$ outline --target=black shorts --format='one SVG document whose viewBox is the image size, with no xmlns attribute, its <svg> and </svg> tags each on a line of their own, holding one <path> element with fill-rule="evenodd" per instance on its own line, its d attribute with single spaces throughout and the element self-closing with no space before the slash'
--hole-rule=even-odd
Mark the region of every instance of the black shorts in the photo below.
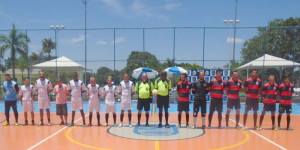
<svg viewBox="0 0 300 150">
<path fill-rule="evenodd" d="M 291 113 L 292 111 L 292 106 L 290 105 L 284 105 L 280 104 L 279 107 L 279 113 L 286 113 L 284 112 L 288 113 Z"/>
<path fill-rule="evenodd" d="M 178 111 L 181 111 L 179 112 L 184 111 L 188 112 L 189 110 L 189 102 L 188 101 L 186 102 L 178 101 Z"/>
<path fill-rule="evenodd" d="M 143 107 L 145 111 L 149 111 L 150 110 L 150 106 L 151 100 L 150 98 L 148 99 L 138 99 L 137 108 L 139 110 L 143 110 Z"/>
<path fill-rule="evenodd" d="M 165 109 L 169 108 L 169 96 L 162 96 L 158 95 L 157 98 L 157 107 L 159 108 L 163 108 L 164 106 Z"/>
<path fill-rule="evenodd" d="M 67 104 L 56 104 L 56 115 L 68 115 L 67 106 Z"/>
<path fill-rule="evenodd" d="M 276 104 L 274 104 L 264 103 L 264 105 L 263 109 L 266 111 L 272 111 L 270 112 L 276 111 Z"/>
<path fill-rule="evenodd" d="M 206 100 L 205 99 L 203 100 L 194 100 L 194 104 L 193 111 L 195 112 L 199 112 L 199 108 L 201 107 L 201 114 L 205 114 L 206 112 Z"/>
<path fill-rule="evenodd" d="M 17 100 L 12 100 L 14 101 L 5 101 L 5 112 L 9 112 L 10 108 L 11 107 L 16 110 L 17 110 Z"/>
<path fill-rule="evenodd" d="M 228 99 L 227 105 L 227 109 L 231 109 L 236 108 L 234 109 L 239 110 L 241 107 L 240 103 L 240 99 Z"/>
<path fill-rule="evenodd" d="M 210 108 L 210 112 L 214 112 L 216 109 L 218 112 L 222 112 L 223 108 L 223 99 L 217 99 L 211 98 Z"/>
<path fill-rule="evenodd" d="M 245 109 L 248 110 L 254 109 L 253 110 L 253 111 L 257 111 L 258 109 L 259 103 L 258 99 L 248 98 L 246 98 L 246 105 Z"/>
</svg>

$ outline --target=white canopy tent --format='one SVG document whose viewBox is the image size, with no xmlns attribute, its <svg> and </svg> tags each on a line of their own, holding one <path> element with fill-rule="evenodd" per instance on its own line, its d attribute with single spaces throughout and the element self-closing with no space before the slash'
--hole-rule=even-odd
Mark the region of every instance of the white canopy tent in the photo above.
<svg viewBox="0 0 300 150">
<path fill-rule="evenodd" d="M 78 71 L 79 73 L 80 78 L 81 76 L 81 74 L 84 69 L 85 71 L 85 67 L 78 63 L 64 56 L 61 56 L 61 57 L 44 62 L 34 65 L 33 64 L 33 68 L 43 69 L 48 70 L 56 70 L 56 68 L 60 71 Z M 93 71 L 89 69 L 88 69 L 88 71 Z"/>
<path fill-rule="evenodd" d="M 278 68 L 281 72 L 282 68 L 289 67 L 300 66 L 300 63 L 299 63 L 292 61 L 281 58 L 267 54 L 264 55 L 256 59 L 241 66 L 237 68 L 237 70 L 242 69 L 247 69 L 247 78 L 248 76 L 249 69 L 253 69 L 270 68 Z M 280 74 L 281 76 L 281 73 Z"/>
</svg>

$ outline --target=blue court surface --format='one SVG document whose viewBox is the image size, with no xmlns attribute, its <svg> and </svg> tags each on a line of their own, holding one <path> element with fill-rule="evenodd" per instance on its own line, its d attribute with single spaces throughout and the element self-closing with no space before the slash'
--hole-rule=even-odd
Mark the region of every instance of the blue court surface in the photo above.
<svg viewBox="0 0 300 150">
<path fill-rule="evenodd" d="M 300 114 L 300 103 L 293 103 L 292 106 L 292 114 Z M 169 112 L 172 113 L 177 113 L 177 103 L 174 103 L 170 102 Z M 137 103 L 138 102 L 134 101 L 132 103 L 132 112 L 137 113 Z M 50 111 L 52 112 L 56 112 L 56 104 L 55 102 L 51 102 L 51 106 Z M 105 112 L 105 105 L 104 101 L 101 101 L 100 104 L 101 108 L 101 112 Z M 21 112 L 23 111 L 20 100 L 19 102 L 18 100 L 17 105 L 18 111 Z M 4 101 L 0 101 L 0 112 L 4 112 Z M 88 112 L 88 101 L 84 101 L 84 112 Z M 226 113 L 227 104 L 225 101 L 223 104 L 223 113 Z M 116 105 L 117 112 L 120 112 L 120 101 L 119 103 L 117 100 Z M 38 103 L 36 102 L 34 102 L 35 112 L 39 112 L 38 107 Z M 245 108 L 245 104 L 243 103 L 241 103 L 241 113 L 244 113 Z M 69 101 L 67 104 L 68 108 L 68 112 L 71 112 L 71 104 Z M 263 106 L 263 105 L 261 102 L 259 105 L 259 113 L 261 113 Z M 193 112 L 193 103 L 190 103 L 190 112 Z M 277 102 L 276 107 L 276 113 L 278 113 L 279 104 Z M 207 103 L 207 113 L 209 110 L 209 103 Z M 152 105 L 151 103 L 151 112 L 153 112 Z M 231 113 L 235 113 L 234 109 Z M 252 111 L 248 112 L 250 113 L 250 114 L 254 112 Z M 158 109 L 156 109 L 156 112 L 158 112 Z"/>
</svg>

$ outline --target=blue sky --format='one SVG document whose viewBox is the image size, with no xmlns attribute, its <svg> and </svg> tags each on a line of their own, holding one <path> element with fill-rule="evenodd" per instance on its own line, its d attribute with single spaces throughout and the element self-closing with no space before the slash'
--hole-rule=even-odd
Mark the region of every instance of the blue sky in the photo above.
<svg viewBox="0 0 300 150">
<path fill-rule="evenodd" d="M 89 29 L 100 28 L 122 28 L 175 27 L 230 27 L 222 22 L 225 19 L 234 19 L 234 14 L 235 0 L 144 0 L 89 0 L 87 7 L 87 25 Z M 41 43 L 42 39 L 50 37 L 54 39 L 54 31 L 49 29 L 49 25 L 65 25 L 66 30 L 59 31 L 58 36 L 59 56 L 65 56 L 82 64 L 84 60 L 84 30 L 70 30 L 73 29 L 84 29 L 84 7 L 81 0 L 11 0 L 7 1 L 0 1 L 0 30 L 11 29 L 12 22 L 19 29 L 46 29 L 48 30 L 28 31 L 28 34 L 31 40 L 29 47 L 30 52 L 36 52 L 41 50 Z M 278 18 L 299 17 L 299 12 L 300 0 L 239 0 L 237 17 L 240 21 L 237 27 L 249 27 L 266 26 L 269 21 Z M 113 62 L 108 60 L 113 60 L 113 30 L 109 29 L 105 30 L 88 30 L 88 67 L 95 70 L 102 66 L 113 67 Z M 211 29 L 206 29 L 205 48 L 205 60 L 212 60 L 204 62 L 207 68 L 221 67 L 227 63 L 230 57 L 230 43 L 228 39 L 231 29 Z M 185 62 L 196 63 L 202 66 L 202 61 L 190 61 L 202 59 L 203 35 L 203 29 L 176 29 L 176 42 L 175 47 L 176 51 L 175 56 L 177 60 L 191 60 Z M 167 58 L 172 58 L 173 53 L 173 29 L 145 29 L 145 50 L 155 54 L 159 60 L 164 60 Z M 143 48 L 142 29 L 118 29 L 116 32 L 116 60 L 123 60 L 116 63 L 116 69 L 122 69 L 126 64 L 126 59 L 132 50 L 142 51 Z M 251 28 L 237 30 L 236 58 L 240 60 L 240 52 L 243 42 L 256 34 L 258 30 Z M 0 31 L 0 35 L 9 33 L 4 31 Z M 225 61 L 214 61 L 216 60 L 227 60 Z"/>
</svg>

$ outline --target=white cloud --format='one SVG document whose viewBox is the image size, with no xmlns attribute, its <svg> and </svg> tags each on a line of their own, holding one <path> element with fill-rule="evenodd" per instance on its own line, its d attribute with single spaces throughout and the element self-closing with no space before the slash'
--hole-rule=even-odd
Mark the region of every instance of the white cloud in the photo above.
<svg viewBox="0 0 300 150">
<path fill-rule="evenodd" d="M 80 36 L 76 38 L 72 38 L 69 40 L 73 43 L 75 43 L 80 42 L 85 40 L 85 36 L 84 35 L 80 35 Z"/>
<path fill-rule="evenodd" d="M 97 40 L 97 42 L 96 43 L 100 45 L 106 45 L 108 43 L 105 41 L 101 40 Z"/>
<path fill-rule="evenodd" d="M 246 40 L 239 38 L 235 38 L 235 42 L 238 43 L 242 43 Z M 232 38 L 228 37 L 227 40 L 228 43 L 233 43 L 234 42 L 234 38 Z"/>
<path fill-rule="evenodd" d="M 181 3 L 169 3 L 167 4 L 163 7 L 167 10 L 173 10 L 181 6 Z"/>
<path fill-rule="evenodd" d="M 158 18 L 158 19 L 166 21 L 168 19 L 167 16 L 160 14 L 155 13 L 154 11 L 156 11 L 151 7 L 147 7 L 144 3 L 143 4 L 141 0 L 135 0 L 132 5 L 131 8 L 134 14 L 145 17 L 152 18 Z"/>
<path fill-rule="evenodd" d="M 123 37 L 119 37 L 115 39 L 115 44 L 116 43 L 120 43 L 125 41 L 125 38 Z M 113 40 L 111 43 L 112 45 L 114 42 Z"/>
<path fill-rule="evenodd" d="M 122 5 L 116 0 L 100 0 L 108 6 L 112 8 L 112 12 L 120 15 L 124 15 L 124 9 Z"/>
</svg>

